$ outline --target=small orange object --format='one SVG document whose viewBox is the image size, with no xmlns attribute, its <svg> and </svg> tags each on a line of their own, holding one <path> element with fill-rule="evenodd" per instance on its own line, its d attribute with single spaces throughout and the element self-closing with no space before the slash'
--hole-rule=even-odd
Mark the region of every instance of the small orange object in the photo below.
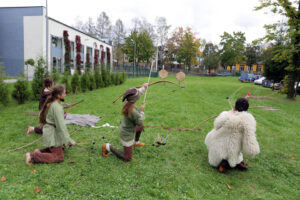
<svg viewBox="0 0 300 200">
<path fill-rule="evenodd" d="M 1 178 L 2 183 L 3 182 L 7 180 L 6 179 L 3 175 Z"/>
<path fill-rule="evenodd" d="M 198 169 L 199 167 L 199 165 L 195 165 L 197 166 L 194 168 Z"/>
<path fill-rule="evenodd" d="M 137 165 L 136 163 L 136 167 L 139 167 L 138 163 Z"/>
<path fill-rule="evenodd" d="M 35 191 L 35 193 L 39 193 L 40 192 L 40 188 L 36 188 Z"/>
<path fill-rule="evenodd" d="M 230 185 L 228 184 L 226 184 L 229 190 L 231 190 L 232 189 Z"/>
<path fill-rule="evenodd" d="M 34 173 L 38 170 L 35 169 L 31 171 L 33 172 L 31 173 Z"/>
<path fill-rule="evenodd" d="M 294 155 L 290 157 L 292 158 L 290 159 L 293 159 L 294 161 L 295 157 Z"/>
</svg>

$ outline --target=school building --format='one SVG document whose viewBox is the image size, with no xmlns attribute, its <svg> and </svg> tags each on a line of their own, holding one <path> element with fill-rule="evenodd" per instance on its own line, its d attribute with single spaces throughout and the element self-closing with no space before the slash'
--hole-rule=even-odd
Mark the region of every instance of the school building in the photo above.
<svg viewBox="0 0 300 200">
<path fill-rule="evenodd" d="M 92 67 L 97 64 L 107 65 L 108 64 L 112 65 L 113 57 L 112 59 L 113 52 L 112 45 L 98 39 L 99 38 L 92 37 L 81 31 L 52 18 L 46 16 L 46 8 L 42 6 L 35 6 L 31 7 L 0 7 L 0 60 L 4 65 L 4 71 L 9 76 L 18 76 L 21 72 L 25 72 L 28 66 L 23 65 L 27 59 L 33 58 L 36 62 L 41 57 L 48 61 L 48 70 L 51 71 L 55 65 L 60 73 L 64 72 L 64 56 L 66 51 L 66 47 L 69 46 L 70 52 L 71 71 L 73 72 L 76 66 L 76 59 L 80 60 L 80 65 L 82 72 L 87 64 Z M 29 77 L 33 77 L 33 67 L 28 68 Z M 69 43 L 66 45 L 64 41 L 67 36 Z"/>
<path fill-rule="evenodd" d="M 227 70 L 230 71 L 248 72 L 252 72 L 256 74 L 261 74 L 263 71 L 263 65 L 260 61 L 258 64 L 254 64 L 251 66 L 249 66 L 245 64 L 237 64 L 231 67 L 229 66 L 227 66 Z"/>
</svg>

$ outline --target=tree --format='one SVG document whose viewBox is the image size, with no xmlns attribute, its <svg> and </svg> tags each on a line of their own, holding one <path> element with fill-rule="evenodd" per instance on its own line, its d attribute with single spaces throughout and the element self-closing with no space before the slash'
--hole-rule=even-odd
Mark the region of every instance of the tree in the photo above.
<svg viewBox="0 0 300 200">
<path fill-rule="evenodd" d="M 112 25 L 111 27 L 111 22 L 108 15 L 104 12 L 101 12 L 99 16 L 97 17 L 96 28 L 97 37 L 100 39 L 111 39 L 111 31 Z"/>
<path fill-rule="evenodd" d="M 246 39 L 243 32 L 233 32 L 233 35 L 230 34 L 226 32 L 223 32 L 225 33 L 221 36 L 221 40 L 220 44 L 221 48 L 219 52 L 221 64 L 223 67 L 230 66 L 240 63 L 246 60 L 245 53 L 245 43 Z"/>
<path fill-rule="evenodd" d="M 264 70 L 263 74 L 268 80 L 272 80 L 275 82 L 279 82 L 284 79 L 285 75 L 287 74 L 285 70 L 285 68 L 289 65 L 287 60 L 277 60 L 273 59 L 276 53 L 281 47 L 280 45 L 279 45 L 270 46 L 270 47 L 264 51 L 264 62 L 263 60 Z"/>
<path fill-rule="evenodd" d="M 285 86 L 287 90 L 287 98 L 293 98 L 297 95 L 294 89 L 294 83 L 300 80 L 300 18 L 300 0 L 292 2 L 288 0 L 260 0 L 261 4 L 260 6 L 256 7 L 256 10 L 260 10 L 265 8 L 269 8 L 272 13 L 281 15 L 287 18 L 287 22 L 282 23 L 278 22 L 274 24 L 270 25 L 264 25 L 267 31 L 267 35 L 263 38 L 267 41 L 272 41 L 280 32 L 283 23 L 284 26 L 286 34 L 284 36 L 285 42 L 285 46 L 279 51 L 274 55 L 273 60 L 287 60 L 289 64 L 285 69 L 287 74 L 285 78 L 286 82 Z"/>
<path fill-rule="evenodd" d="M 245 50 L 245 55 L 247 59 L 246 63 L 250 68 L 253 64 L 257 64 L 260 60 L 261 62 L 261 56 L 262 52 L 261 51 L 261 47 L 259 45 L 253 44 L 247 44 L 246 51 Z"/>
<path fill-rule="evenodd" d="M 123 23 L 119 18 L 116 22 L 114 27 L 113 28 L 113 38 L 114 52 L 113 50 L 114 55 L 114 59 L 117 60 L 117 64 L 118 66 L 119 61 L 122 60 L 124 55 L 123 56 L 122 45 L 124 42 L 124 41 L 126 34 L 125 28 Z"/>
<path fill-rule="evenodd" d="M 207 43 L 205 46 L 203 53 L 203 65 L 209 70 L 209 74 L 211 69 L 217 69 L 219 65 L 218 47 L 212 43 Z"/>
<path fill-rule="evenodd" d="M 136 58 L 137 62 L 137 63 L 142 62 L 146 62 L 148 63 L 152 57 L 155 51 L 155 48 L 153 44 L 153 41 L 148 33 L 149 32 L 144 31 L 140 33 L 136 31 L 132 31 L 130 35 L 126 38 L 125 39 L 125 43 L 122 49 L 126 54 L 129 58 L 130 62 L 134 61 L 134 57 Z"/>
<path fill-rule="evenodd" d="M 156 31 L 157 39 L 156 43 L 159 48 L 160 49 L 161 49 L 162 54 L 159 53 L 158 56 L 158 60 L 162 61 L 160 62 L 163 63 L 164 63 L 164 56 L 165 58 L 164 51 L 165 47 L 168 36 L 168 32 L 171 26 L 172 25 L 168 25 L 165 17 L 157 17 L 156 20 Z"/>
<path fill-rule="evenodd" d="M 89 35 L 93 37 L 96 37 L 97 35 L 95 23 L 94 23 L 92 18 L 90 17 L 89 17 L 87 22 L 86 22 L 84 26 L 85 32 Z"/>
<path fill-rule="evenodd" d="M 191 28 L 186 28 L 186 30 L 180 27 L 181 28 L 179 28 L 173 32 L 172 36 L 168 39 L 167 44 L 167 57 L 170 62 L 172 61 L 176 61 L 179 63 L 183 63 L 187 67 L 192 67 L 190 66 L 197 63 L 197 59 L 196 59 L 201 53 L 199 49 L 201 45 L 200 43 L 200 39 L 196 38 L 196 34 L 192 32 Z"/>
</svg>

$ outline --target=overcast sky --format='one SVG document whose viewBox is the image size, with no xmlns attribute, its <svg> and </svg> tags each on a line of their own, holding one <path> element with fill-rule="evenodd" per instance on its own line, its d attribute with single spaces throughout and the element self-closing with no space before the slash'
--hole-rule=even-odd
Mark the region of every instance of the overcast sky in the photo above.
<svg viewBox="0 0 300 200">
<path fill-rule="evenodd" d="M 172 30 L 177 27 L 191 27 L 193 31 L 198 33 L 198 36 L 214 43 L 219 43 L 220 37 L 224 31 L 231 33 L 234 31 L 240 31 L 245 32 L 247 43 L 260 37 L 264 36 L 265 32 L 263 25 L 272 23 L 276 21 L 280 18 L 271 14 L 264 14 L 264 11 L 254 11 L 254 7 L 259 5 L 259 0 L 104 0 L 48 0 L 48 12 L 50 17 L 69 25 L 73 25 L 77 16 L 85 22 L 88 17 L 92 17 L 95 22 L 97 16 L 103 11 L 107 13 L 113 24 L 120 18 L 125 24 L 127 28 L 131 27 L 133 18 L 144 18 L 152 24 L 155 24 L 155 18 L 159 16 L 165 17 Z M 17 6 L 45 6 L 46 0 L 0 0 L 0 7 Z"/>
</svg>

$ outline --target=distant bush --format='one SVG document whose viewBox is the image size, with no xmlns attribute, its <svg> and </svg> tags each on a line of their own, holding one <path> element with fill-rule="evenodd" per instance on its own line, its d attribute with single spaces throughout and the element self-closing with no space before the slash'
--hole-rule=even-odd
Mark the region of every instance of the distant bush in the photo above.
<svg viewBox="0 0 300 200">
<path fill-rule="evenodd" d="M 80 90 L 80 77 L 77 71 L 77 69 L 72 77 L 71 84 L 73 94 L 74 93 Z"/>
<path fill-rule="evenodd" d="M 9 99 L 9 94 L 8 85 L 4 83 L 2 79 L 0 79 L 0 103 L 3 103 L 1 104 L 6 105 L 8 103 Z"/>
<path fill-rule="evenodd" d="M 9 94 L 8 85 L 4 83 L 3 78 L 4 80 L 5 75 L 4 70 L 3 71 L 4 66 L 1 62 L 0 65 L 0 103 L 3 103 L 1 104 L 6 105 L 8 102 L 9 98 Z"/>
<path fill-rule="evenodd" d="M 81 85 L 81 90 L 82 92 L 86 92 L 89 88 L 90 82 L 89 77 L 87 73 L 84 73 L 81 77 L 80 83 Z"/>
<path fill-rule="evenodd" d="M 95 79 L 94 74 L 90 72 L 88 75 L 89 77 L 89 90 L 93 90 L 96 89 L 96 83 Z"/>
<path fill-rule="evenodd" d="M 57 67 L 58 66 L 54 66 L 52 71 L 51 76 L 52 79 L 55 84 L 59 81 L 60 75 L 58 72 Z"/>
<path fill-rule="evenodd" d="M 69 73 L 67 72 L 65 72 L 63 77 L 62 80 L 62 84 L 64 84 L 66 89 L 67 94 L 68 93 L 71 93 L 72 92 L 72 88 L 69 80 Z"/>
<path fill-rule="evenodd" d="M 26 100 L 28 100 L 30 96 L 30 93 L 28 89 L 28 83 L 27 81 L 23 79 L 19 79 L 14 85 L 14 89 L 12 95 L 13 98 L 17 100 L 18 104 L 24 104 Z"/>
<path fill-rule="evenodd" d="M 36 67 L 35 65 L 34 77 L 32 83 L 32 89 L 33 97 L 35 100 L 39 100 L 40 96 L 40 94 L 44 86 L 43 83 L 43 81 L 45 77 L 49 77 L 49 73 L 46 72 L 48 72 L 46 67 L 45 62 L 41 57 L 38 61 L 38 63 Z"/>
<path fill-rule="evenodd" d="M 95 81 L 96 83 L 96 87 L 97 89 L 100 88 L 104 87 L 104 85 L 101 74 L 100 73 L 99 66 L 96 66 L 94 74 Z"/>
</svg>

